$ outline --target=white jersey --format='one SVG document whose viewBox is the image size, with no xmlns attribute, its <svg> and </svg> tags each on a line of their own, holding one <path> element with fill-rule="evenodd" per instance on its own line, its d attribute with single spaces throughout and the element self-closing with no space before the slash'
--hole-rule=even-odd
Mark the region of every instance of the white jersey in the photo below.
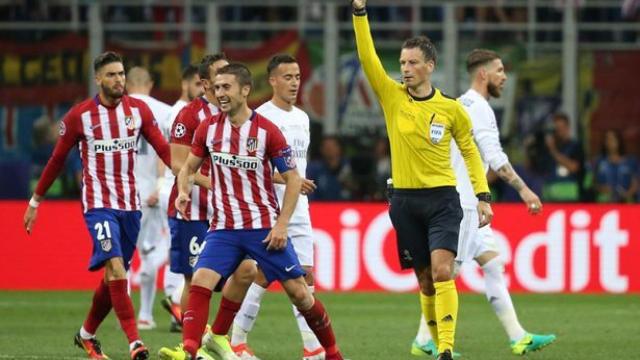
<svg viewBox="0 0 640 360">
<path fill-rule="evenodd" d="M 169 112 L 169 116 L 164 119 L 166 120 L 159 122 L 159 126 L 163 134 L 168 142 L 170 139 L 171 129 L 173 124 L 179 113 L 189 102 L 179 99 L 171 108 Z M 166 167 L 163 176 L 163 181 L 159 191 L 161 199 L 163 199 L 165 204 L 168 201 L 175 178 L 172 171 L 169 167 Z"/>
<path fill-rule="evenodd" d="M 466 93 L 461 96 L 460 100 L 470 117 L 472 123 L 473 135 L 474 140 L 479 150 L 485 171 L 490 167 L 495 171 L 501 167 L 508 163 L 508 157 L 504 152 L 500 143 L 500 137 L 495 115 L 488 102 L 485 98 L 473 89 L 469 89 Z M 457 184 L 456 188 L 460 195 L 461 207 L 469 209 L 475 209 L 478 202 L 471 183 L 464 160 L 455 141 L 451 141 L 451 156 L 452 166 L 456 174 Z"/>
<path fill-rule="evenodd" d="M 295 159 L 298 172 L 302 178 L 306 178 L 307 158 L 307 152 L 310 142 L 310 127 L 308 115 L 300 109 L 294 106 L 291 111 L 286 111 L 278 107 L 270 101 L 268 101 L 256 109 L 256 112 L 265 117 L 275 124 L 283 134 L 288 144 L 291 148 Z M 310 223 L 309 204 L 307 196 L 300 195 L 294 212 L 290 220 L 290 224 L 299 224 Z M 285 185 L 275 183 L 275 187 L 278 200 L 281 206 L 284 195 Z"/>
<path fill-rule="evenodd" d="M 158 167 L 159 158 L 157 154 L 144 138 L 140 138 L 138 142 L 138 147 L 137 160 L 135 170 L 136 179 L 142 205 L 145 206 L 147 198 L 157 189 Z M 162 124 L 169 114 L 171 107 L 168 105 L 150 96 L 139 94 L 130 94 L 131 97 L 141 100 L 149 107 L 158 124 Z"/>
</svg>

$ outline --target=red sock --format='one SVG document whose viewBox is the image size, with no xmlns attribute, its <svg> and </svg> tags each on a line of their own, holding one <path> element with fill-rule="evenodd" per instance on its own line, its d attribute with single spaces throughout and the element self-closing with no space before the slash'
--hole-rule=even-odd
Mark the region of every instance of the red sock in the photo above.
<svg viewBox="0 0 640 360">
<path fill-rule="evenodd" d="M 235 302 L 229 300 L 223 296 L 220 303 L 219 309 L 214 322 L 212 325 L 212 333 L 219 335 L 227 335 L 228 332 L 235 318 L 235 317 L 241 306 L 241 303 Z"/>
<path fill-rule="evenodd" d="M 209 313 L 209 302 L 211 297 L 212 291 L 206 288 L 195 285 L 190 286 L 187 310 L 182 314 L 183 326 L 183 339 L 184 349 L 195 359 L 197 350 L 200 348 L 202 335 L 208 319 Z"/>
<path fill-rule="evenodd" d="M 315 299 L 314 305 L 309 309 L 305 311 L 298 309 L 305 319 L 307 323 L 314 333 L 325 350 L 327 360 L 341 360 L 343 359 L 339 351 L 331 325 L 331 322 L 329 317 L 321 302 L 317 299 Z"/>
<path fill-rule="evenodd" d="M 83 325 L 84 328 L 88 333 L 95 334 L 100 324 L 108 314 L 112 307 L 109 289 L 105 282 L 101 280 L 99 285 L 93 294 L 92 305 Z"/>
<path fill-rule="evenodd" d="M 109 291 L 112 305 L 120 324 L 128 339 L 129 343 L 131 343 L 140 339 L 136 325 L 134 310 L 131 299 L 127 292 L 127 279 L 122 279 L 120 280 L 113 280 L 108 282 Z"/>
</svg>

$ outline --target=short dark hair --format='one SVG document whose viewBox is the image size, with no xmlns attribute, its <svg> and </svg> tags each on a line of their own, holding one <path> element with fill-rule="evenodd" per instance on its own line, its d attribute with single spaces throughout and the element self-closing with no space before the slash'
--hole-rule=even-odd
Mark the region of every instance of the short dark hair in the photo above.
<svg viewBox="0 0 640 360">
<path fill-rule="evenodd" d="M 201 79 L 210 79 L 210 66 L 214 63 L 221 60 L 227 60 L 226 56 L 222 51 L 221 53 L 205 55 L 198 66 L 198 73 Z"/>
<path fill-rule="evenodd" d="M 182 80 L 190 80 L 196 75 L 198 75 L 199 70 L 197 65 L 191 64 L 190 64 L 184 68 L 182 72 Z"/>
<path fill-rule="evenodd" d="M 437 51 L 435 46 L 431 40 L 426 36 L 417 36 L 406 40 L 402 45 L 402 49 L 408 49 L 419 48 L 422 52 L 424 56 L 427 61 L 431 60 L 435 64 L 437 61 Z"/>
<path fill-rule="evenodd" d="M 563 122 L 568 125 L 570 124 L 570 120 L 568 114 L 563 112 L 557 112 L 553 114 L 552 119 L 554 121 L 558 120 Z"/>
<path fill-rule="evenodd" d="M 245 65 L 238 63 L 231 63 L 223 67 L 218 70 L 217 75 L 226 74 L 230 74 L 235 76 L 237 80 L 241 87 L 248 86 L 253 87 L 252 75 L 249 69 Z"/>
<path fill-rule="evenodd" d="M 123 63 L 123 60 L 121 56 L 117 53 L 110 51 L 108 51 L 101 54 L 94 59 L 94 72 L 98 72 L 101 68 L 111 63 L 118 62 Z"/>
<path fill-rule="evenodd" d="M 616 129 L 609 129 L 604 132 L 604 135 L 602 140 L 601 149 L 601 156 L 606 157 L 607 155 L 606 141 L 606 137 L 607 133 L 611 132 L 617 140 L 618 142 L 618 151 L 619 155 L 624 156 L 626 155 L 626 150 L 624 140 L 621 131 Z"/>
<path fill-rule="evenodd" d="M 467 56 L 466 65 L 467 71 L 470 75 L 474 71 L 481 66 L 487 65 L 490 62 L 496 59 L 500 59 L 500 56 L 494 51 L 486 49 L 475 49 Z"/>
<path fill-rule="evenodd" d="M 297 60 L 292 56 L 288 54 L 277 54 L 271 58 L 267 66 L 267 74 L 270 76 L 275 69 L 281 64 L 284 64 L 297 63 Z"/>
</svg>

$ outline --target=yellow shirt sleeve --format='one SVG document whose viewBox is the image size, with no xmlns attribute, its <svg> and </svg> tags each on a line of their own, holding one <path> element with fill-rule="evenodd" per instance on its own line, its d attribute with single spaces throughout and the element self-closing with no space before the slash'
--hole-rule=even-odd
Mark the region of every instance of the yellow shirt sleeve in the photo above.
<svg viewBox="0 0 640 360">
<path fill-rule="evenodd" d="M 452 134 L 459 148 L 465 162 L 475 194 L 489 192 L 489 189 L 479 151 L 473 139 L 472 132 L 472 124 L 468 114 L 460 103 L 456 101 L 456 110 L 452 130 Z"/>
<path fill-rule="evenodd" d="M 368 80 L 381 103 L 385 101 L 385 99 L 389 94 L 398 84 L 388 76 L 376 52 L 370 30 L 367 15 L 359 16 L 353 14 L 353 22 L 358 55 L 365 74 Z"/>
</svg>

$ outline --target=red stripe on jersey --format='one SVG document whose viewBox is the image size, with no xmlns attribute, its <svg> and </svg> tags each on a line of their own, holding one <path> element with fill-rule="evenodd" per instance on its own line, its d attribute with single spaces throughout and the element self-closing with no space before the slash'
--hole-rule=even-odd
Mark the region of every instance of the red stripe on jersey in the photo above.
<svg viewBox="0 0 640 360">
<path fill-rule="evenodd" d="M 207 219 L 208 215 L 208 208 L 212 199 L 208 198 L 210 193 L 208 189 L 203 187 L 199 187 L 199 219 Z M 211 172 L 211 165 L 210 158 L 206 158 L 201 166 L 200 170 L 201 174 L 208 177 Z M 202 109 L 204 112 L 205 116 L 203 119 L 199 119 L 201 122 L 209 119 L 212 115 L 211 111 L 209 107 L 209 103 L 205 101 L 205 99 L 200 98 L 202 101 Z M 212 207 L 215 209 L 215 206 Z"/>
<path fill-rule="evenodd" d="M 108 186 L 106 182 L 105 169 L 105 153 L 95 153 L 96 163 L 96 175 L 101 187 L 103 207 L 107 208 L 111 208 L 111 205 Z M 103 140 L 104 138 L 102 131 L 100 116 L 99 114 L 100 110 L 99 106 L 97 106 L 91 110 L 91 123 L 94 133 L 94 140 Z M 91 178 L 87 179 L 90 180 Z"/>
<path fill-rule="evenodd" d="M 136 192 L 135 163 L 136 154 L 132 152 L 129 152 L 128 165 L 128 174 L 127 172 L 130 194 L 130 199 L 131 209 L 136 209 L 137 205 Z M 132 113 L 129 101 L 129 97 L 123 97 L 123 110 L 125 117 L 132 117 L 132 121 L 135 121 L 132 116 Z M 136 135 L 136 128 L 132 126 L 133 127 L 127 127 L 127 135 L 130 137 Z"/>
<path fill-rule="evenodd" d="M 82 210 L 86 211 L 95 207 L 94 191 L 93 186 L 93 181 L 89 175 L 88 144 L 86 137 L 81 140 L 81 150 L 80 152 L 82 160 L 83 172 L 83 185 L 86 189 L 85 190 L 85 199 L 87 208 Z"/>
<path fill-rule="evenodd" d="M 260 190 L 258 185 L 257 176 L 255 171 L 247 171 L 247 175 L 249 179 L 251 186 L 251 190 L 254 203 L 259 205 L 262 202 L 260 196 Z M 257 206 L 260 212 L 260 216 L 261 224 L 262 228 L 267 228 L 271 227 L 270 221 L 269 212 L 267 208 L 263 206 Z M 254 120 L 251 125 L 249 132 L 249 138 L 257 138 L 258 134 L 258 122 Z M 248 154 L 250 156 L 255 156 L 256 151 L 253 151 Z"/>
<path fill-rule="evenodd" d="M 127 209 L 124 201 L 124 188 L 123 181 L 121 176 L 118 175 L 122 173 L 122 154 L 118 151 L 114 152 L 112 157 L 113 165 L 113 177 L 116 189 L 116 195 L 119 209 Z M 109 126 L 111 134 L 111 139 L 122 138 L 122 133 L 121 135 L 118 123 L 118 119 L 115 106 L 107 108 L 109 122 Z"/>
<path fill-rule="evenodd" d="M 248 203 L 246 202 L 244 197 L 243 182 L 239 171 L 235 168 L 231 168 L 231 178 L 235 196 L 238 202 L 238 206 L 241 214 L 243 223 L 242 228 L 252 228 L 252 218 Z M 240 133 L 240 129 L 233 126 L 231 126 L 231 133 L 230 154 L 239 154 Z"/>
<path fill-rule="evenodd" d="M 280 213 L 278 204 L 276 198 L 274 184 L 273 186 L 272 174 L 273 172 L 272 165 L 269 158 L 268 159 L 265 153 L 265 158 L 263 161 L 263 173 L 264 187 L 267 193 L 267 197 L 269 202 L 269 206 L 273 209 L 278 216 Z M 271 134 L 267 132 L 267 142 L 269 141 L 268 138 Z M 269 220 L 270 227 L 273 226 L 270 218 Z"/>
<path fill-rule="evenodd" d="M 219 180 L 222 197 L 223 210 L 225 217 L 225 229 L 234 229 L 234 224 L 233 215 L 229 198 L 227 187 L 223 170 L 221 165 L 211 165 L 215 167 L 216 174 Z M 219 121 L 213 139 L 213 151 L 217 152 L 221 151 L 221 147 L 223 142 L 223 132 L 225 125 L 225 116 L 223 116 L 221 121 Z"/>
</svg>

